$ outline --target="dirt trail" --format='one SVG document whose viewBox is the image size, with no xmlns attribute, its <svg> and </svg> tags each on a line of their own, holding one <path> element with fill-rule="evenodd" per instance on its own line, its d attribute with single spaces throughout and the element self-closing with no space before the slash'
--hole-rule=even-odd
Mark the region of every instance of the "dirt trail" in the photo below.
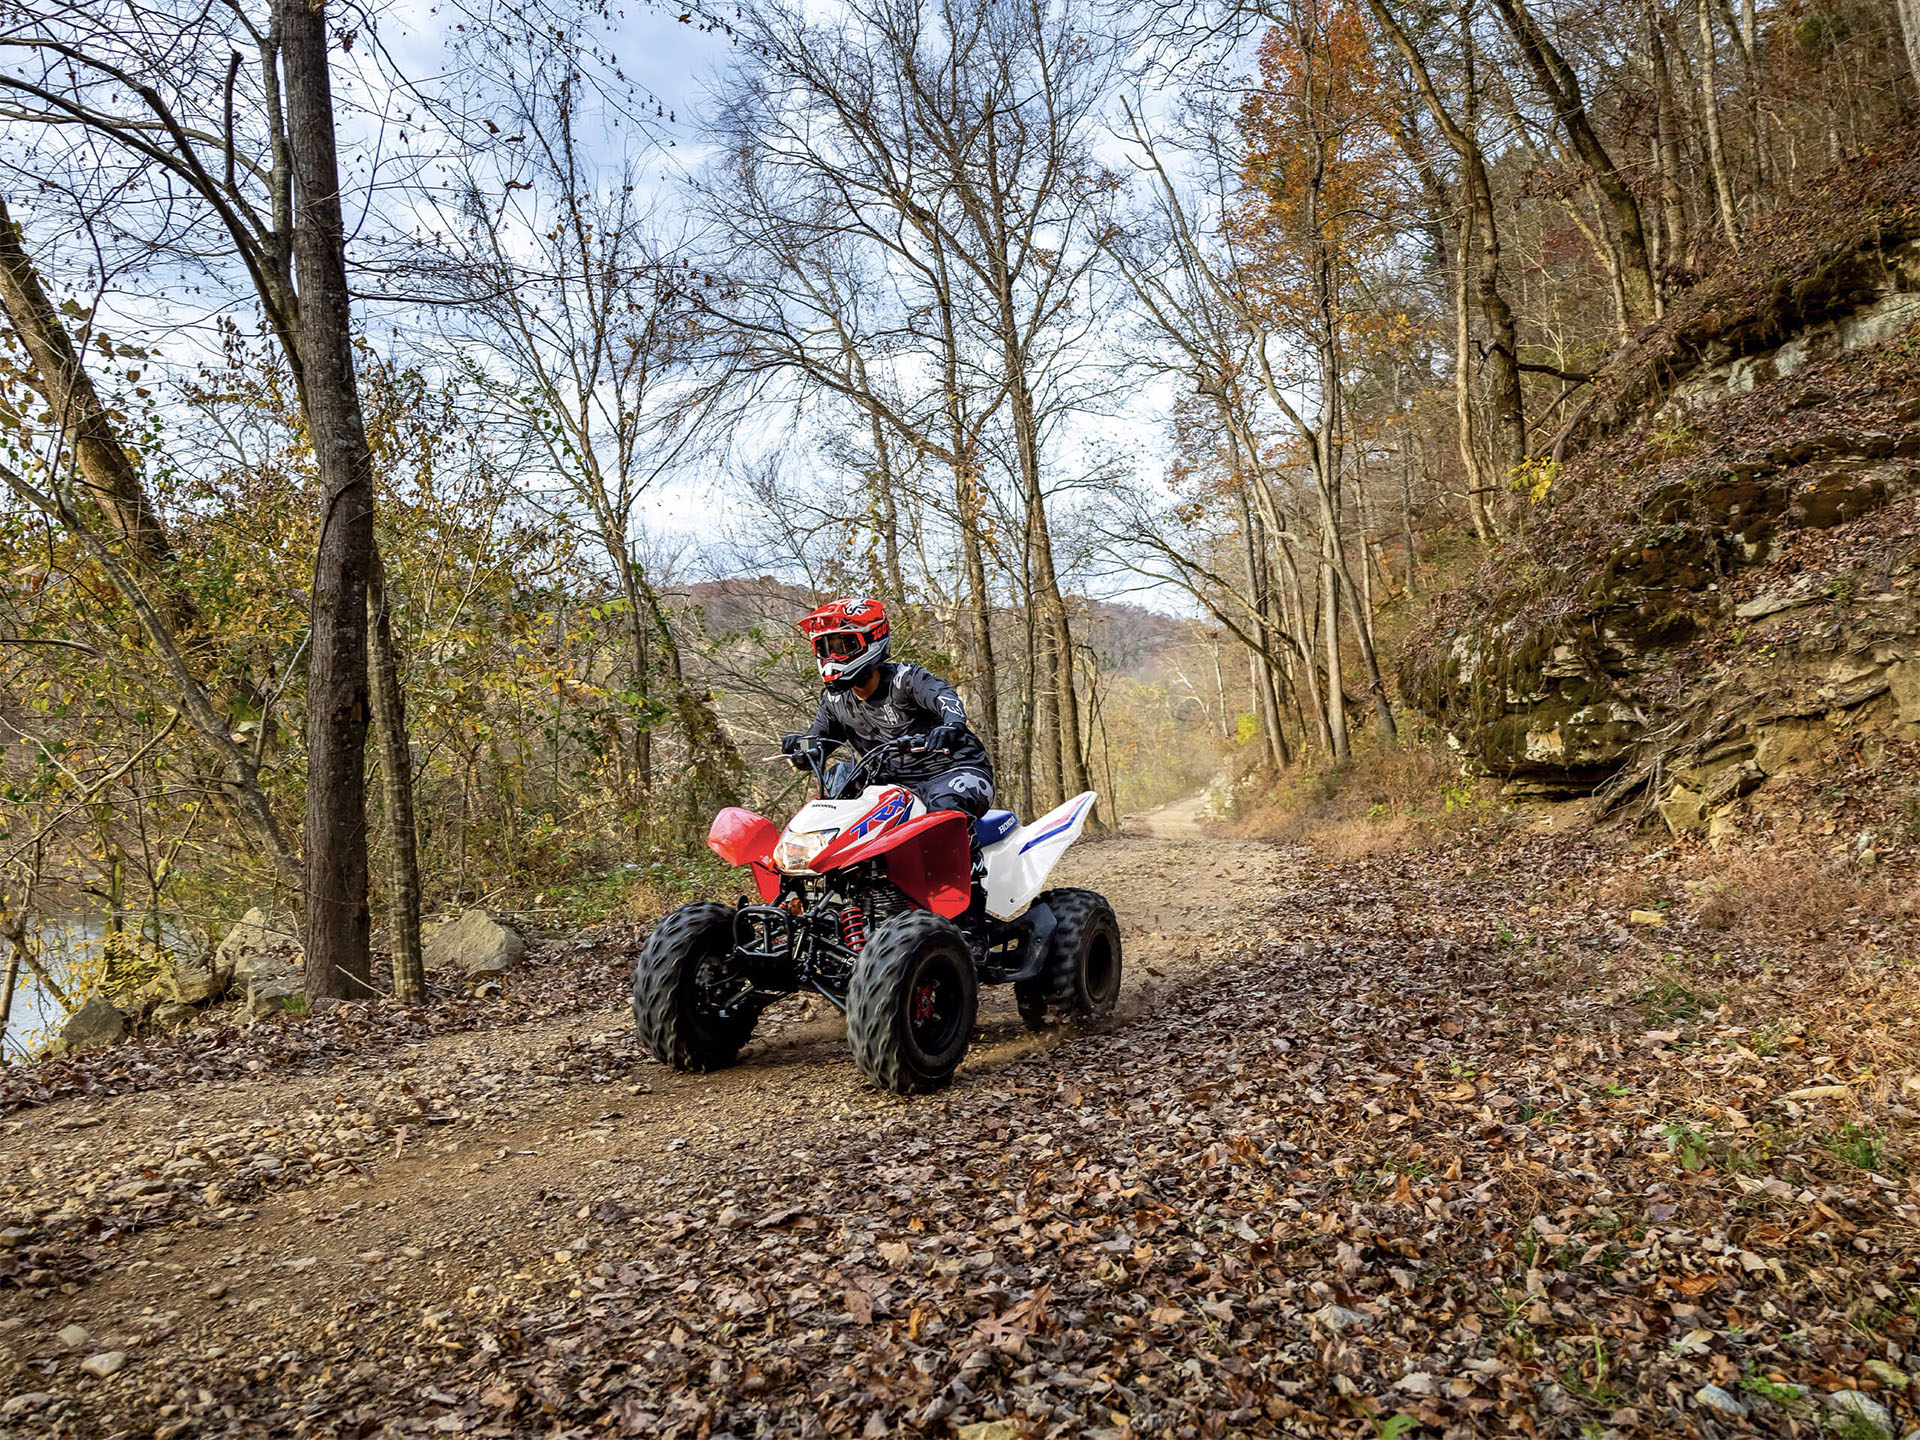
<svg viewBox="0 0 1920 1440">
<path fill-rule="evenodd" d="M 1192 833 L 1193 811 L 1173 805 L 1073 850 L 1061 878 L 1112 895 L 1128 934 L 1124 1010 L 1105 1032 L 1028 1035 L 1000 996 L 953 1088 L 908 1102 L 867 1090 L 853 1074 L 838 1023 L 791 1007 L 729 1072 L 679 1077 L 638 1055 L 617 972 L 630 937 L 554 947 L 520 979 L 554 1002 L 536 1019 L 520 997 L 466 1002 L 493 1027 L 407 1042 L 411 1030 L 308 1021 L 208 1047 L 267 1056 L 278 1072 L 214 1083 L 185 1079 L 134 1046 L 84 1072 L 88 1083 L 172 1087 L 65 1098 L 0 1119 L 0 1437 L 578 1436 L 1124 1440 L 1136 1437 L 1526 1433 L 1550 1438 L 1815 1433 L 1825 1414 L 1862 1419 L 1849 1434 L 1907 1435 L 1920 1389 L 1920 1163 L 1911 1104 L 1920 979 L 1883 955 L 1911 953 L 1912 926 L 1885 920 L 1872 951 L 1834 944 L 1812 923 L 1708 924 L 1681 858 L 1577 834 L 1524 832 L 1345 860 Z M 339 1047 L 274 1055 L 298 1039 Z"/>
<path fill-rule="evenodd" d="M 203 1364 L 260 1350 L 269 1329 L 273 1352 L 325 1357 L 360 1317 L 400 1309 L 429 1314 L 501 1279 L 525 1279 L 576 1234 L 575 1218 L 608 1194 L 670 1209 L 682 1184 L 711 1184 L 714 1168 L 806 1163 L 812 1146 L 874 1124 L 910 1104 L 866 1089 L 847 1060 L 841 1017 L 774 1013 L 737 1068 L 710 1076 L 680 1076 L 646 1060 L 634 1042 L 624 993 L 608 993 L 604 1011 L 435 1038 L 304 1078 L 275 1075 L 102 1100 L 63 1101 L 8 1121 L 0 1159 L 0 1181 L 30 1173 L 36 1193 L 57 1196 L 65 1172 L 162 1175 L 209 1137 L 249 1141 L 278 1118 L 303 1114 L 341 1135 L 356 1164 L 216 1211 L 133 1233 L 112 1244 L 109 1264 L 82 1283 L 23 1306 L 21 1291 L 1 1291 L 0 1358 L 13 1358 L 12 1392 L 81 1390 L 113 1410 L 107 1390 L 137 1390 L 136 1369 L 192 1389 Z M 1122 1024 L 1152 1008 L 1156 991 L 1183 973 L 1216 961 L 1248 893 L 1270 893 L 1278 881 L 1282 853 L 1266 844 L 1205 838 L 1184 801 L 1138 818 L 1119 834 L 1085 841 L 1065 858 L 1056 880 L 1107 893 L 1121 919 L 1126 940 Z M 1028 1034 L 1004 989 L 983 991 L 981 1031 L 958 1084 L 991 1088 L 1000 1067 L 1041 1047 L 1079 1043 L 1070 1033 Z M 102 1382 L 73 1373 L 77 1359 L 105 1344 L 134 1356 L 126 1375 Z M 54 1331 L 77 1323 L 93 1338 L 50 1369 L 20 1370 L 25 1357 L 59 1357 Z M 401 1096 L 432 1097 L 430 1123 L 392 1124 Z M 378 1128 L 380 1148 L 352 1150 L 354 1124 Z"/>
</svg>

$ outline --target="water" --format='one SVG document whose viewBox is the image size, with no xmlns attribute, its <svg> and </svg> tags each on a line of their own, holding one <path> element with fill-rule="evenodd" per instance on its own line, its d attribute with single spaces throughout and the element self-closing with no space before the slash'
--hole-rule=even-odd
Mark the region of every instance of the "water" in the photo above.
<svg viewBox="0 0 1920 1440">
<path fill-rule="evenodd" d="M 97 956 L 107 931 L 104 919 L 94 915 L 51 917 L 35 923 L 29 943 L 41 964 L 74 999 L 79 1000 L 83 983 L 97 972 Z M 13 1061 L 32 1054 L 64 1021 L 68 1013 L 54 993 L 22 965 L 8 1023 L 0 1036 L 0 1056 Z M 204 953 L 205 935 L 162 918 L 162 939 L 167 948 L 182 959 Z"/>
</svg>

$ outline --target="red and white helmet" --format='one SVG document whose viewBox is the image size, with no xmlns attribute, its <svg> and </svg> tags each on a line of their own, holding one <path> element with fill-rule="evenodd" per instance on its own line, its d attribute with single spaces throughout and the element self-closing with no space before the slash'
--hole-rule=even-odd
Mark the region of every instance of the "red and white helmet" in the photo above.
<svg viewBox="0 0 1920 1440">
<path fill-rule="evenodd" d="M 822 679 L 831 690 L 845 690 L 859 683 L 885 660 L 890 648 L 890 624 L 882 602 L 869 598 L 847 598 L 825 603 L 799 621 L 797 628 L 811 640 Z"/>
</svg>

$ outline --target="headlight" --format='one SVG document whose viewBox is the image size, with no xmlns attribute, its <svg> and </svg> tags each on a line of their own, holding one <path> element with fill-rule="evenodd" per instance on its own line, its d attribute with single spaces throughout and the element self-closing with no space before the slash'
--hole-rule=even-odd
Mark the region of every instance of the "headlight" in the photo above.
<svg viewBox="0 0 1920 1440">
<path fill-rule="evenodd" d="M 841 831 L 837 828 L 823 830 L 784 837 L 776 847 L 774 854 L 775 863 L 782 870 L 794 871 L 808 869 L 812 862 Z"/>
</svg>

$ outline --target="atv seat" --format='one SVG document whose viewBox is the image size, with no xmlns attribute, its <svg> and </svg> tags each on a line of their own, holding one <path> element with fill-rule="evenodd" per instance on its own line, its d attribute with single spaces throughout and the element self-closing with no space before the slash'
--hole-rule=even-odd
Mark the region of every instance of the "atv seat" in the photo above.
<svg viewBox="0 0 1920 1440">
<path fill-rule="evenodd" d="M 989 810 L 975 824 L 976 839 L 981 848 L 986 848 L 1005 838 L 1017 828 L 1019 823 L 1015 813 L 1007 810 Z"/>
</svg>

